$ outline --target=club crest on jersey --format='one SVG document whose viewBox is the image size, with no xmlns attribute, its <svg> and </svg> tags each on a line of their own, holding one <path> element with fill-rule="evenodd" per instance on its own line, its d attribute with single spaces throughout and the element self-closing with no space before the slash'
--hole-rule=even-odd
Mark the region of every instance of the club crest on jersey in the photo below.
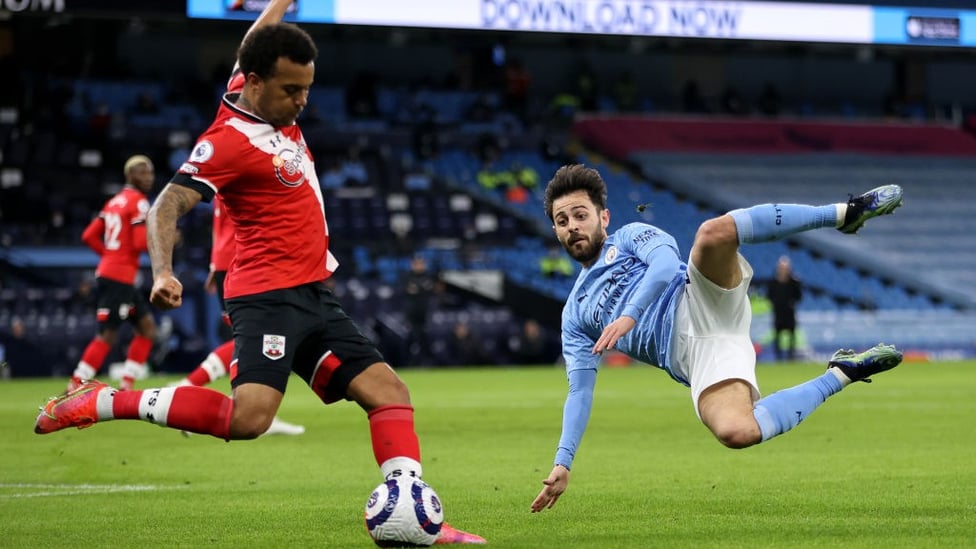
<svg viewBox="0 0 976 549">
<path fill-rule="evenodd" d="M 289 187 L 296 187 L 304 183 L 305 177 L 303 160 L 305 153 L 305 149 L 304 144 L 299 144 L 297 152 L 290 149 L 282 150 L 271 158 L 274 167 L 275 175 L 281 183 Z"/>
<path fill-rule="evenodd" d="M 618 250 L 616 246 L 611 246 L 607 251 L 605 255 L 605 263 L 608 264 L 612 263 L 616 258 L 618 254 Z"/>
<path fill-rule="evenodd" d="M 285 356 L 285 336 L 269 334 L 264 334 L 263 339 L 262 354 L 266 357 L 272 360 L 278 360 Z"/>
</svg>

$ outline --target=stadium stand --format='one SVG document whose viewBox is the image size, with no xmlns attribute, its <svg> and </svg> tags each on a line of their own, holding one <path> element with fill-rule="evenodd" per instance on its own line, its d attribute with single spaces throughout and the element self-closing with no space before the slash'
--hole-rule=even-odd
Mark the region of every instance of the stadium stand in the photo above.
<svg viewBox="0 0 976 549">
<path fill-rule="evenodd" d="M 465 306 L 437 312 L 429 325 L 445 340 L 459 322 L 468 323 L 493 344 L 504 361 L 502 341 L 532 308 L 556 313 L 573 280 L 540 278 L 539 263 L 554 242 L 541 205 L 545 181 L 565 160 L 582 161 L 599 167 L 611 186 L 612 228 L 640 219 L 672 232 L 686 255 L 699 222 L 736 206 L 774 200 L 813 202 L 838 199 L 878 183 L 900 182 L 909 196 L 895 223 L 875 223 L 853 240 L 828 231 L 746 250 L 758 274 L 770 273 L 777 257 L 788 252 L 809 290 L 799 313 L 815 352 L 882 338 L 925 350 L 974 353 L 974 276 L 972 198 L 976 140 L 956 124 L 858 119 L 883 111 L 882 84 L 843 85 L 817 77 L 818 72 L 888 76 L 899 61 L 884 56 L 856 62 L 835 56 L 804 59 L 796 90 L 780 79 L 784 105 L 779 119 L 759 115 L 754 101 L 772 67 L 792 66 L 793 56 L 768 53 L 729 56 L 728 79 L 744 78 L 742 116 L 719 118 L 717 79 L 702 80 L 706 113 L 671 115 L 683 109 L 677 72 L 692 74 L 697 62 L 680 51 L 621 53 L 612 42 L 586 54 L 600 85 L 594 103 L 603 113 L 588 114 L 575 86 L 582 63 L 559 46 L 541 43 L 521 52 L 534 74 L 527 110 L 516 113 L 507 106 L 499 68 L 485 58 L 469 84 L 440 44 L 394 47 L 359 36 L 355 63 L 339 60 L 312 90 L 302 127 L 320 169 L 327 214 L 341 266 L 335 287 L 371 336 L 391 342 L 385 352 L 400 356 L 403 325 L 397 286 L 413 254 L 422 254 L 437 272 L 504 272 L 507 298 L 492 300 L 457 289 Z M 29 336 L 56 355 L 44 376 L 71 365 L 74 334 L 90 337 L 92 320 L 74 294 L 94 265 L 94 257 L 78 245 L 78 234 L 99 206 L 121 183 L 118 167 L 130 154 L 144 153 L 156 160 L 161 183 L 209 121 L 224 78 L 159 77 L 141 67 L 117 67 L 116 74 L 107 66 L 97 71 L 65 70 L 41 78 L 26 70 L 14 76 L 34 101 L 0 102 L 0 331 L 8 331 L 14 319 L 26 320 Z M 215 338 L 216 304 L 200 289 L 209 243 L 209 208 L 196 208 L 184 221 L 180 263 L 193 291 L 187 307 L 163 318 L 170 329 L 170 355 L 159 359 L 190 361 Z M 653 117 L 606 116 L 627 109 L 615 92 L 618 76 L 637 62 L 646 70 L 634 73 L 632 110 L 661 113 Z M 967 89 L 951 61 L 933 68 L 932 101 L 947 102 L 945 90 Z M 902 112 L 883 112 L 917 120 L 938 117 L 936 106 L 911 97 Z M 371 81 L 368 64 L 387 67 L 391 56 L 417 65 Z M 537 182 L 509 194 L 513 174 L 524 168 L 536 173 Z M 152 43 L 151 38 L 125 33 L 117 46 Z M 344 39 L 329 38 L 322 51 L 339 54 Z M 185 62 L 161 54 L 156 72 Z M 911 331 L 912 319 L 941 329 Z M 566 154 L 564 145 L 576 138 L 585 146 Z M 433 69 L 444 70 L 443 82 L 429 74 Z"/>
<path fill-rule="evenodd" d="M 783 242 L 746 247 L 743 252 L 759 274 L 772 272 L 778 256 L 789 255 L 814 296 L 801 302 L 799 316 L 813 349 L 826 350 L 849 338 L 854 346 L 878 338 L 921 349 L 968 353 L 975 343 L 971 328 L 976 320 L 976 298 L 972 279 L 976 263 L 973 219 L 968 205 L 974 198 L 973 174 L 976 140 L 962 130 L 934 125 L 803 124 L 814 133 L 821 132 L 820 141 L 800 140 L 788 129 L 797 123 L 630 119 L 618 124 L 604 118 L 581 121 L 580 136 L 590 144 L 635 166 L 653 186 L 714 213 L 762 202 L 822 203 L 886 183 L 898 183 L 906 189 L 906 203 L 891 223 L 875 223 L 853 238 L 830 231 L 809 232 Z M 918 330 L 919 320 L 938 329 Z M 666 203 L 654 211 L 668 213 L 673 209 Z M 760 332 L 766 328 L 757 321 L 753 327 Z"/>
<path fill-rule="evenodd" d="M 971 236 L 976 228 L 976 221 L 969 213 L 968 200 L 976 199 L 975 162 L 969 159 L 926 159 L 914 157 L 856 156 L 834 154 L 794 156 L 664 155 L 649 153 L 635 156 L 646 172 L 676 188 L 695 186 L 717 206 L 729 208 L 765 201 L 809 203 L 838 198 L 886 183 L 897 183 L 905 189 L 908 198 L 895 223 L 875 223 L 854 238 L 827 231 L 805 234 L 796 238 L 812 251 L 819 251 L 854 268 L 870 269 L 886 280 L 899 282 L 907 289 L 959 307 L 976 307 L 976 240 Z M 806 259 L 810 267 L 816 267 L 815 262 Z"/>
</svg>

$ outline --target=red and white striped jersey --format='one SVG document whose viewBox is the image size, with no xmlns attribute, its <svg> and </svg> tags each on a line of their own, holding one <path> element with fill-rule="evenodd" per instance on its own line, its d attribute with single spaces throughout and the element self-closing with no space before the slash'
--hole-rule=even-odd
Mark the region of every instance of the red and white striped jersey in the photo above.
<svg viewBox="0 0 976 549">
<path fill-rule="evenodd" d="M 139 267 L 140 254 L 146 250 L 146 218 L 149 208 L 149 202 L 146 196 L 139 190 L 127 185 L 104 205 L 98 216 L 84 230 L 82 240 L 101 256 L 96 272 L 96 276 L 131 285 L 134 284 Z"/>
<path fill-rule="evenodd" d="M 172 182 L 194 188 L 208 201 L 219 194 L 220 214 L 233 224 L 236 248 L 224 285 L 225 298 L 244 296 L 326 280 L 339 265 L 329 250 L 329 233 L 324 211 L 324 203 L 312 157 L 298 125 L 276 127 L 235 105 L 238 94 L 243 87 L 243 78 L 232 77 L 213 124 L 198 138 L 188 160 L 177 171 Z"/>
</svg>

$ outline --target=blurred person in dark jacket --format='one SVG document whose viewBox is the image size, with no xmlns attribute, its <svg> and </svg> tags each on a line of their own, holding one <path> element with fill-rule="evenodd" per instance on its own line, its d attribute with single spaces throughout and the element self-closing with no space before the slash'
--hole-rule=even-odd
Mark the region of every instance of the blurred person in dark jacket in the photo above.
<svg viewBox="0 0 976 549">
<path fill-rule="evenodd" d="M 775 276 L 767 285 L 767 296 L 772 305 L 774 326 L 773 343 L 777 360 L 791 360 L 795 358 L 796 338 L 796 308 L 802 297 L 802 289 L 800 281 L 793 273 L 791 261 L 788 257 L 782 255 L 777 264 Z M 785 349 L 783 343 L 784 336 L 786 340 Z"/>
<path fill-rule="evenodd" d="M 436 281 L 429 271 L 426 260 L 421 256 L 416 256 L 412 259 L 410 270 L 406 275 L 403 284 L 406 300 L 406 319 L 409 325 L 408 339 L 407 343 L 410 363 L 415 365 L 424 364 L 430 360 L 430 343 L 427 333 L 427 322 Z"/>
</svg>

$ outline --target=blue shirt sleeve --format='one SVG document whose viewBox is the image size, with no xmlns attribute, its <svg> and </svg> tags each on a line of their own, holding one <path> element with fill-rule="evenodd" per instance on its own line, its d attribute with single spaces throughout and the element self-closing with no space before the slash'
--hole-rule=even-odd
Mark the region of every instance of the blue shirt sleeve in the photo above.
<svg viewBox="0 0 976 549">
<path fill-rule="evenodd" d="M 568 371 L 569 390 L 564 407 L 562 432 L 553 465 L 562 465 L 571 470 L 575 454 L 587 426 L 590 417 L 597 372 L 596 368 Z"/>
<path fill-rule="evenodd" d="M 591 353 L 596 339 L 587 336 L 577 322 L 579 312 L 574 303 L 564 309 L 562 317 L 562 352 L 566 365 L 567 372 L 579 369 L 597 369 L 601 356 Z"/>
<path fill-rule="evenodd" d="M 650 225 L 642 224 L 629 224 L 618 231 L 618 244 L 623 251 L 631 253 L 648 266 L 636 291 L 632 292 L 629 300 L 621 310 L 621 316 L 629 316 L 637 321 L 653 301 L 661 295 L 677 271 L 681 268 L 682 262 L 679 256 L 676 242 L 672 236 Z"/>
<path fill-rule="evenodd" d="M 648 266 L 636 290 L 631 294 L 631 298 L 624 306 L 621 313 L 622 316 L 628 316 L 636 320 L 645 312 L 649 305 L 661 295 L 670 282 L 674 275 L 681 267 L 682 263 L 680 259 L 672 248 L 662 246 L 654 249 L 648 254 L 646 259 Z"/>
</svg>

